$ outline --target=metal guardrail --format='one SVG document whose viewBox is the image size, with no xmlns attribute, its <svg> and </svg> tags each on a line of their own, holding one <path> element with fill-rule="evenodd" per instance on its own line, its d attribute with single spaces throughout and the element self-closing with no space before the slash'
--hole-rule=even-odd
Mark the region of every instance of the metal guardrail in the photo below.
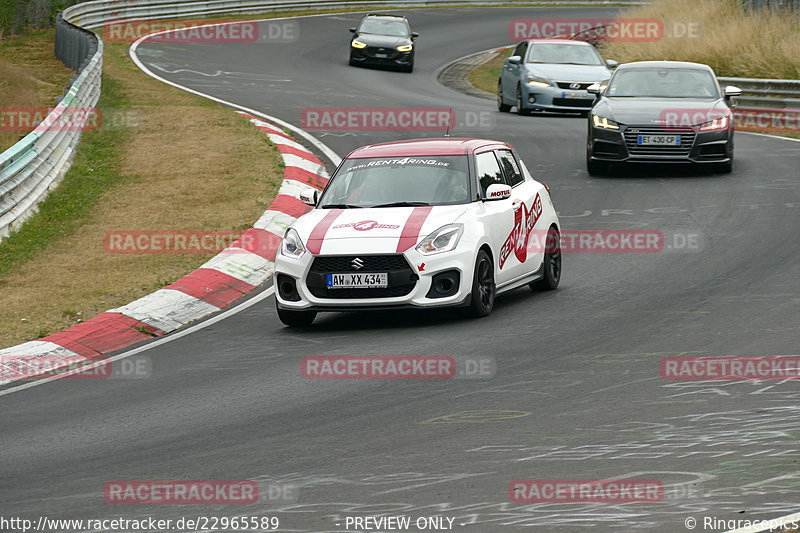
<svg viewBox="0 0 800 533">
<path fill-rule="evenodd" d="M 739 0 L 742 6 L 749 10 L 753 10 L 768 9 L 774 11 L 780 11 L 789 10 L 800 15 L 800 0 Z"/>
<path fill-rule="evenodd" d="M 81 129 L 70 125 L 80 110 L 95 107 L 100 94 L 103 42 L 92 33 L 74 26 L 59 17 L 57 21 L 57 40 L 56 55 L 68 66 L 78 71 L 68 89 L 58 103 L 35 129 L 12 147 L 0 154 L 0 240 L 6 237 L 31 215 L 50 190 L 58 185 L 69 166 L 73 150 L 80 137 Z"/>
<path fill-rule="evenodd" d="M 60 127 L 62 117 L 70 113 L 72 108 L 93 108 L 100 94 L 103 44 L 99 37 L 80 28 L 95 29 L 110 21 L 185 18 L 198 18 L 220 14 L 237 14 L 327 8 L 335 9 L 388 6 L 399 7 L 420 7 L 505 4 L 508 0 L 401 0 L 397 2 L 368 0 L 131 0 L 93 0 L 68 7 L 59 18 L 56 34 L 56 55 L 79 73 L 60 102 L 36 129 L 0 155 L 0 241 L 7 236 L 35 211 L 37 205 L 60 181 L 69 165 L 72 152 L 80 137 L 80 129 Z M 742 104 L 769 107 L 800 107 L 800 81 L 720 78 L 721 82 L 739 85 L 746 93 L 739 99 Z M 575 5 L 577 0 L 531 0 L 526 5 L 550 5 L 561 2 L 567 5 Z M 606 0 L 602 4 L 619 5 L 639 5 L 644 0 Z"/>
<path fill-rule="evenodd" d="M 737 100 L 739 105 L 751 107 L 782 108 L 800 108 L 800 80 L 741 78 L 718 77 L 721 85 L 733 85 L 741 88 L 743 93 Z"/>
</svg>

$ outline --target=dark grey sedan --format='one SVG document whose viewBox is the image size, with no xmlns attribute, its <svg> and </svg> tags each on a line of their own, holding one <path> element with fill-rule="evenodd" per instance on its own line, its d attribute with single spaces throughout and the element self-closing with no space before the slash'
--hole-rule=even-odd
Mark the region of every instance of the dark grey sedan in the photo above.
<svg viewBox="0 0 800 533">
<path fill-rule="evenodd" d="M 689 163 L 710 165 L 723 172 L 732 171 L 734 125 L 731 98 L 742 94 L 738 87 L 729 86 L 722 90 L 713 71 L 709 66 L 697 63 L 666 61 L 649 61 L 624 64 L 618 67 L 606 86 L 590 86 L 587 90 L 597 96 L 589 116 L 586 160 L 588 172 L 593 175 L 605 173 L 612 163 Z"/>
</svg>

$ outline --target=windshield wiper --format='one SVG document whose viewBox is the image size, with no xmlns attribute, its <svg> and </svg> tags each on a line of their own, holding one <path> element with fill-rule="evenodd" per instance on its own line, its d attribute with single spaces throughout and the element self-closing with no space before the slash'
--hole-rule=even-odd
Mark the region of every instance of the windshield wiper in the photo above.
<svg viewBox="0 0 800 533">
<path fill-rule="evenodd" d="M 343 204 L 326 204 L 322 206 L 319 206 L 323 209 L 339 209 L 358 208 L 362 208 L 362 206 L 353 204 L 347 204 L 341 203 Z"/>
<path fill-rule="evenodd" d="M 425 206 L 429 206 L 430 204 L 425 202 L 411 201 L 401 201 L 399 202 L 395 202 L 383 204 L 376 205 L 371 207 L 379 208 L 386 207 L 410 207 Z"/>
</svg>

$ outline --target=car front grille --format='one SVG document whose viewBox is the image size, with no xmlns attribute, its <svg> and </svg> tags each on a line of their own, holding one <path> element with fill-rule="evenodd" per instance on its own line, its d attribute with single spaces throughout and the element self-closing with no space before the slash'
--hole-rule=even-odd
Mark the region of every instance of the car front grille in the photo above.
<svg viewBox="0 0 800 533">
<path fill-rule="evenodd" d="M 306 280 L 306 285 L 313 296 L 318 298 L 337 299 L 372 298 L 388 298 L 408 295 L 415 288 L 418 278 L 402 254 L 390 255 L 359 255 L 337 256 L 318 256 L 314 258 Z M 388 288 L 349 288 L 327 289 L 327 274 L 338 273 L 370 273 L 373 272 L 386 272 L 388 276 Z M 362 268 L 354 268 L 354 262 L 359 263 Z"/>
<path fill-rule="evenodd" d="M 556 81 L 557 86 L 562 89 L 579 90 L 585 90 L 591 85 L 598 82 L 585 82 L 563 81 Z M 572 86 L 576 84 L 578 86 Z"/>
<path fill-rule="evenodd" d="M 580 107 L 591 108 L 594 103 L 594 99 L 586 99 L 564 98 L 553 98 L 553 105 L 557 106 L 576 107 Z"/>
<path fill-rule="evenodd" d="M 388 47 L 375 47 L 369 46 L 364 49 L 365 56 L 366 55 L 369 57 L 375 58 L 377 54 L 384 54 L 387 56 L 384 58 L 382 57 L 377 59 L 393 59 L 398 55 L 398 51 L 394 48 Z"/>
<path fill-rule="evenodd" d="M 694 143 L 696 134 L 691 128 L 685 127 L 671 127 L 666 129 L 661 127 L 628 127 L 624 132 L 625 143 L 631 156 L 644 156 L 651 155 L 683 157 L 688 156 Z M 638 135 L 681 135 L 680 146 L 661 146 L 637 145 Z"/>
</svg>

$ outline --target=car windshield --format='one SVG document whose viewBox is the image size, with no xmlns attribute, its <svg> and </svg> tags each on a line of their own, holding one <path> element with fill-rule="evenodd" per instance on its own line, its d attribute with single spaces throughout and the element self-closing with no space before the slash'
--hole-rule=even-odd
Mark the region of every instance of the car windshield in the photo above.
<svg viewBox="0 0 800 533">
<path fill-rule="evenodd" d="M 349 208 L 462 204 L 469 201 L 469 183 L 467 167 L 467 155 L 459 156 L 432 156 L 352 159 L 345 161 L 332 178 L 319 203 L 319 208 Z"/>
<path fill-rule="evenodd" d="M 664 68 L 658 69 L 634 69 L 618 71 L 611 80 L 606 95 L 613 97 L 638 97 L 683 98 L 718 98 L 718 87 L 711 73 L 705 70 L 693 69 Z"/>
<path fill-rule="evenodd" d="M 576 64 L 581 65 L 602 65 L 603 63 L 599 55 L 593 47 L 589 46 L 571 44 L 549 43 L 538 43 L 533 45 L 529 54 L 527 62 L 532 63 Z"/>
<path fill-rule="evenodd" d="M 361 33 L 375 34 L 398 37 L 405 37 L 409 35 L 408 27 L 404 21 L 400 20 L 389 20 L 372 18 L 368 18 L 362 22 L 358 31 Z"/>
</svg>

